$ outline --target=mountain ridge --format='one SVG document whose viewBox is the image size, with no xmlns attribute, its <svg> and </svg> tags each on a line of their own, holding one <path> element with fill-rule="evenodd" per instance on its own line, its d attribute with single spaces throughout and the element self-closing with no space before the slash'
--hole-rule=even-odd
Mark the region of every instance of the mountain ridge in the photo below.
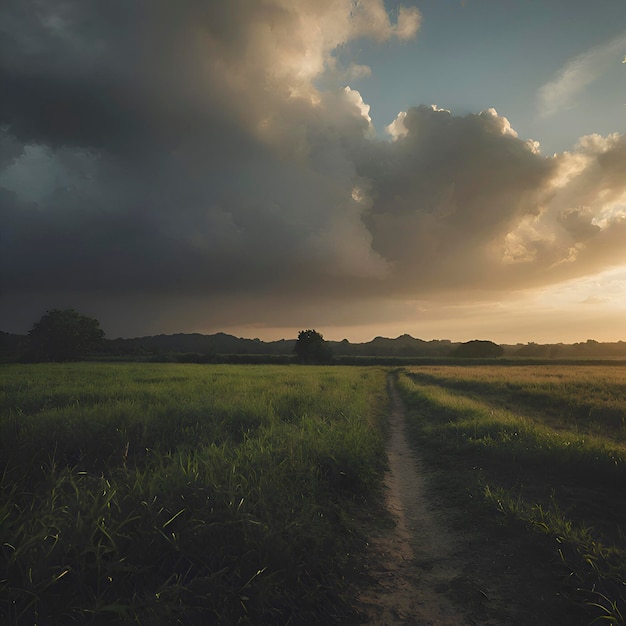
<svg viewBox="0 0 626 626">
<path fill-rule="evenodd" d="M 195 354 L 208 356 L 221 355 L 263 355 L 292 356 L 296 339 L 283 339 L 268 341 L 238 337 L 222 332 L 212 334 L 192 333 L 181 333 L 150 335 L 128 338 L 105 339 L 101 353 L 111 355 L 136 355 Z M 405 333 L 395 338 L 378 336 L 367 342 L 352 343 L 346 339 L 327 342 L 334 356 L 401 357 L 431 357 L 450 356 L 457 347 L 465 342 L 454 342 L 448 339 L 424 340 Z M 626 341 L 600 343 L 593 340 L 571 344 L 540 344 L 532 342 L 525 344 L 500 344 L 504 350 L 504 356 L 547 358 L 626 358 Z M 25 335 L 10 334 L 0 330 L 0 354 L 8 356 L 17 354 L 26 339 Z"/>
</svg>

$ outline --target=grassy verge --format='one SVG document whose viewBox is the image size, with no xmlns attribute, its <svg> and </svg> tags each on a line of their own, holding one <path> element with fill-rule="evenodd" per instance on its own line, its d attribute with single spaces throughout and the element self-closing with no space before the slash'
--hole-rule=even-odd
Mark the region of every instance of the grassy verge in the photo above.
<svg viewBox="0 0 626 626">
<path fill-rule="evenodd" d="M 626 371 L 605 371 L 567 372 L 567 368 L 560 368 L 561 380 L 555 380 L 558 371 L 517 368 L 441 368 L 414 368 L 399 374 L 398 386 L 411 412 L 411 428 L 420 445 L 430 450 L 432 459 L 477 500 L 500 517 L 504 523 L 521 525 L 548 538 L 574 601 L 584 603 L 592 616 L 614 624 L 624 623 L 626 595 L 626 541 L 622 530 L 626 515 L 626 503 L 623 496 L 626 483 L 626 446 L 622 421 L 615 415 L 625 408 L 617 390 L 626 383 Z M 611 403 L 612 413 L 608 416 L 596 408 Z M 566 391 L 573 377 L 577 380 L 568 397 Z M 581 418 L 583 402 L 591 406 Z M 548 403 L 537 400 L 548 397 Z"/>
<path fill-rule="evenodd" d="M 263 367 L 91 363 L 70 365 L 3 366 L 0 427 L 0 621 L 4 624 L 54 624 L 119 622 L 143 624 L 233 624 L 344 623 L 352 618 L 347 600 L 349 575 L 363 541 L 352 511 L 369 506 L 385 462 L 381 417 L 386 402 L 384 372 L 378 369 L 267 366 Z"/>
</svg>

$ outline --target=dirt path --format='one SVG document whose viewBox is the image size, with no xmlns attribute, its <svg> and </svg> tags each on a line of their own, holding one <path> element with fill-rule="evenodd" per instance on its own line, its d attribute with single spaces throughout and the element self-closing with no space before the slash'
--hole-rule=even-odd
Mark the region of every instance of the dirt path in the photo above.
<svg viewBox="0 0 626 626">
<path fill-rule="evenodd" d="M 389 391 L 391 400 L 390 435 L 387 450 L 389 468 L 385 476 L 385 498 L 387 508 L 395 523 L 371 532 L 366 568 L 368 584 L 361 586 L 358 609 L 364 623 L 377 626 L 469 626 L 571 626 L 591 623 L 588 608 L 573 600 L 574 587 L 555 554 L 554 540 L 547 536 L 527 533 L 520 525 L 501 524 L 492 514 L 484 515 L 469 503 L 471 496 L 445 491 L 446 478 L 442 484 L 442 470 L 429 467 L 408 443 L 405 428 L 405 408 L 390 376 Z M 460 465 L 455 471 L 474 471 L 476 467 Z"/>
<path fill-rule="evenodd" d="M 453 600 L 451 591 L 463 571 L 463 561 L 457 555 L 459 548 L 458 541 L 446 525 L 446 521 L 426 495 L 426 476 L 421 458 L 409 446 L 405 432 L 404 407 L 391 378 L 390 382 L 391 410 L 390 420 L 391 434 L 387 449 L 389 468 L 385 476 L 386 506 L 395 520 L 395 527 L 381 531 L 371 539 L 368 561 L 368 573 L 373 582 L 359 597 L 367 622 L 379 626 L 406 625 L 424 625 L 449 626 L 466 625 L 474 623 Z"/>
</svg>

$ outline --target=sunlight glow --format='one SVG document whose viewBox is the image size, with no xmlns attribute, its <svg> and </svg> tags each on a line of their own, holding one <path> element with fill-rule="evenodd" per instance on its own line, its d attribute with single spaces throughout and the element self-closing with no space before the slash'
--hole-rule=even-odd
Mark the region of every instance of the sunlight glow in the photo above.
<svg viewBox="0 0 626 626">
<path fill-rule="evenodd" d="M 592 224 L 596 225 L 604 229 L 612 222 L 616 220 L 626 220 L 626 193 L 621 196 L 619 200 L 606 205 L 603 208 L 592 220 Z"/>
</svg>

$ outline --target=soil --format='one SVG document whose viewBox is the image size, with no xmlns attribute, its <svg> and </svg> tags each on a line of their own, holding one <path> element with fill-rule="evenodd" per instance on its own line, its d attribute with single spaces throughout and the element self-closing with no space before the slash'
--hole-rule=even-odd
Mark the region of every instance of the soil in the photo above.
<svg viewBox="0 0 626 626">
<path fill-rule="evenodd" d="M 385 475 L 385 504 L 393 523 L 372 530 L 367 557 L 367 584 L 361 585 L 357 609 L 365 624 L 380 626 L 412 625 L 417 626 L 497 625 L 588 624 L 590 620 L 564 593 L 552 547 L 540 538 L 531 537 L 521 528 L 504 527 L 494 519 L 482 519 L 467 511 L 473 504 L 466 501 L 470 496 L 442 492 L 441 472 L 426 461 L 424 455 L 408 443 L 404 406 L 390 377 L 390 436 L 387 449 L 388 469 Z"/>
</svg>

